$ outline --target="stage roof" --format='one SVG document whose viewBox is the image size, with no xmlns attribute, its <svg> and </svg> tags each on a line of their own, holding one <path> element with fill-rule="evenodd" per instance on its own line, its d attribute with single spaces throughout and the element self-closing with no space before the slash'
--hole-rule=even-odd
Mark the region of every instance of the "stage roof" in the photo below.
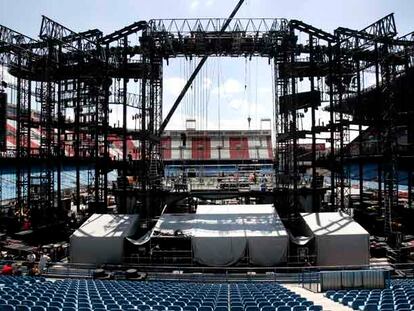
<svg viewBox="0 0 414 311">
<path fill-rule="evenodd" d="M 135 225 L 138 220 L 139 216 L 131 214 L 132 215 L 120 214 L 116 215 L 112 214 L 93 214 L 81 227 L 74 232 L 72 236 L 78 238 L 82 237 L 99 238 L 106 238 L 123 237 L 130 236 L 133 230 L 135 232 Z"/>
<path fill-rule="evenodd" d="M 343 212 L 325 212 L 323 213 L 305 213 L 301 214 L 306 223 L 312 231 L 314 235 L 320 236 L 325 235 L 368 235 L 367 231 L 363 227 L 353 220 L 353 218 L 347 214 Z"/>
</svg>

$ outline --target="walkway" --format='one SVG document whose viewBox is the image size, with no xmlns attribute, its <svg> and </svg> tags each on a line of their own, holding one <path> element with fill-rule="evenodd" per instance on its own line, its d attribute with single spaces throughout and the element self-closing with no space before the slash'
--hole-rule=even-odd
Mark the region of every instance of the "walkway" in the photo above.
<svg viewBox="0 0 414 311">
<path fill-rule="evenodd" d="M 352 309 L 341 304 L 335 302 L 323 296 L 323 293 L 315 293 L 303 288 L 299 285 L 295 284 L 283 284 L 283 286 L 291 290 L 305 298 L 311 301 L 316 305 L 318 305 L 322 306 L 324 311 L 351 311 Z"/>
</svg>

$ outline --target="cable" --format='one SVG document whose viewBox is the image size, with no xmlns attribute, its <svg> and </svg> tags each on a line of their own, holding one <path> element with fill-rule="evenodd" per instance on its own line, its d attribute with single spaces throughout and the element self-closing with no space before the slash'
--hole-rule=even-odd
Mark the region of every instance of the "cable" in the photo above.
<svg viewBox="0 0 414 311">
<path fill-rule="evenodd" d="M 272 101 L 273 119 L 274 117 L 273 123 L 271 137 L 271 141 L 274 142 L 274 146 L 275 148 L 277 144 L 276 140 L 276 136 L 278 131 L 278 126 L 277 117 L 278 119 L 277 110 L 276 95 L 277 87 L 275 73 L 276 73 L 275 66 L 276 66 L 274 62 L 272 62 L 271 65 L 271 75 L 272 81 L 271 85 L 272 89 Z M 273 149 L 272 151 L 272 157 L 273 155 Z"/>
<path fill-rule="evenodd" d="M 248 108 L 248 115 L 247 119 L 248 123 L 248 128 L 250 131 L 251 120 L 250 109 L 250 105 L 247 98 L 247 56 L 245 59 L 244 82 L 244 104 L 248 103 L 247 104 Z"/>
<path fill-rule="evenodd" d="M 256 66 L 255 70 L 256 75 L 255 80 L 255 111 L 256 125 L 256 129 L 259 129 L 259 126 L 258 121 L 259 123 L 258 116 L 258 81 L 258 57 L 256 57 Z"/>
<path fill-rule="evenodd" d="M 217 113 L 218 121 L 218 127 L 219 135 L 220 137 L 221 126 L 221 122 L 220 105 L 220 97 L 221 93 L 220 82 L 221 69 L 220 64 L 220 59 L 217 59 L 218 77 L 217 81 L 218 93 L 217 91 L 218 96 L 217 100 L 218 114 Z"/>
</svg>

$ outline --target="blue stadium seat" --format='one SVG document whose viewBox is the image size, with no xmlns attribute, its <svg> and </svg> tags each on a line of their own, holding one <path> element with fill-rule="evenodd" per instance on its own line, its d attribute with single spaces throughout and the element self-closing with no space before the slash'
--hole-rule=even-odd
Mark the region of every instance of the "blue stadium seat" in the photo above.
<svg viewBox="0 0 414 311">
<path fill-rule="evenodd" d="M 367 304 L 365 305 L 360 307 L 360 310 L 365 311 L 377 311 L 378 309 L 378 305 L 376 304 Z"/>
<path fill-rule="evenodd" d="M 365 299 L 357 299 L 353 301 L 348 303 L 348 307 L 349 306 L 354 310 L 359 310 L 359 307 L 364 305 L 365 303 Z"/>
<path fill-rule="evenodd" d="M 184 307 L 186 306 L 186 302 L 178 300 L 178 301 L 175 302 L 176 307 L 177 306 Z"/>
<path fill-rule="evenodd" d="M 331 295 L 332 296 L 337 292 L 333 290 L 329 290 L 325 292 L 324 296 L 331 299 Z"/>
<path fill-rule="evenodd" d="M 4 304 L 16 297 L 13 302 L 17 305 L 24 305 L 28 307 L 36 305 L 38 311 L 50 310 L 61 311 L 109 311 L 131 310 L 148 311 L 208 311 L 275 311 L 279 309 L 292 311 L 288 304 L 298 310 L 304 310 L 313 304 L 293 292 L 276 283 L 254 282 L 245 283 L 219 284 L 160 281 L 153 281 L 142 283 L 117 280 L 112 281 L 88 280 L 76 280 L 68 279 L 51 282 L 45 280 L 28 283 L 18 278 L 14 278 L 6 295 L 0 296 Z"/>
<path fill-rule="evenodd" d="M 28 300 L 24 300 L 20 302 L 20 305 L 22 305 L 30 307 L 35 305 L 36 304 L 32 301 Z"/>
<path fill-rule="evenodd" d="M 20 301 L 19 301 L 15 299 L 11 299 L 10 301 L 9 299 L 7 304 L 10 305 L 15 306 L 20 304 Z"/>
<path fill-rule="evenodd" d="M 49 306 L 49 303 L 45 301 L 39 301 L 34 305 L 43 307 L 45 308 Z"/>
</svg>

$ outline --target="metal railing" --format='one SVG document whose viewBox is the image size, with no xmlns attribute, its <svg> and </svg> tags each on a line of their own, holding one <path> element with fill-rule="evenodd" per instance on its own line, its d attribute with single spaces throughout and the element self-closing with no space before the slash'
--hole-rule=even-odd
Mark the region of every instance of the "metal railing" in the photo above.
<svg viewBox="0 0 414 311">
<path fill-rule="evenodd" d="M 283 283 L 291 283 L 302 284 L 304 287 L 317 289 L 321 282 L 321 275 L 328 272 L 345 273 L 366 271 L 371 272 L 382 271 L 386 274 L 385 278 L 386 284 L 392 278 L 414 278 L 414 263 L 385 264 L 356 266 L 322 266 L 290 267 L 286 266 L 278 267 L 267 267 L 247 266 L 239 267 L 235 266 L 229 267 L 213 267 L 189 265 L 185 266 L 136 263 L 111 264 L 101 265 L 90 264 L 53 262 L 48 264 L 44 272 L 41 274 L 47 277 L 66 278 L 92 278 L 95 270 L 101 268 L 112 272 L 119 278 L 126 278 L 122 273 L 128 269 L 133 268 L 148 275 L 147 279 L 154 280 L 160 279 L 162 280 L 169 279 L 201 281 L 212 281 L 216 280 L 222 282 L 234 280 L 273 281 L 277 281 Z M 25 261 L 17 260 L 6 260 L 9 262 L 15 263 L 23 267 L 25 266 Z"/>
</svg>

